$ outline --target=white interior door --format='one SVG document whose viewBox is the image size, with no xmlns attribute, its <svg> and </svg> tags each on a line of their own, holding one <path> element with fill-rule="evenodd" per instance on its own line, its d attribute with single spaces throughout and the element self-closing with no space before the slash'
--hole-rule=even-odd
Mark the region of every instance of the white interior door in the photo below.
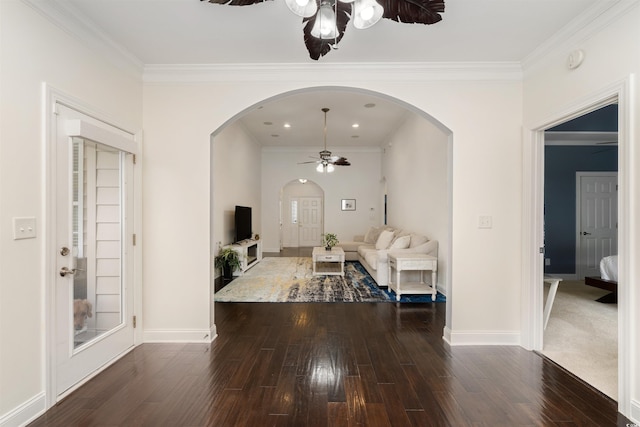
<svg viewBox="0 0 640 427">
<path fill-rule="evenodd" d="M 590 172 L 576 173 L 578 201 L 577 228 L 577 274 L 579 280 L 587 276 L 600 276 L 599 265 L 601 259 L 607 256 L 617 254 L 617 172 L 600 173 Z"/>
<path fill-rule="evenodd" d="M 301 197 L 299 200 L 299 247 L 306 247 L 321 246 L 322 242 L 322 226 L 323 220 L 322 197 Z"/>
<path fill-rule="evenodd" d="M 133 143 L 133 137 L 128 138 L 120 131 L 64 106 L 58 106 L 56 120 L 56 156 L 55 215 L 56 219 L 55 313 L 55 387 L 57 401 L 102 367 L 115 360 L 134 345 L 133 327 L 133 154 L 126 149 Z"/>
</svg>

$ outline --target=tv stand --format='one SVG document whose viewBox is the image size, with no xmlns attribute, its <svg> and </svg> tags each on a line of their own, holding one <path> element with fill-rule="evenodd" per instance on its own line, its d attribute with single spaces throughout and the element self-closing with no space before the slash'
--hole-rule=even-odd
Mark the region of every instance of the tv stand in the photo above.
<svg viewBox="0 0 640 427">
<path fill-rule="evenodd" d="M 240 269 L 233 272 L 233 276 L 241 276 L 249 269 L 262 260 L 262 245 L 260 240 L 246 239 L 227 246 L 235 250 L 240 256 Z"/>
</svg>

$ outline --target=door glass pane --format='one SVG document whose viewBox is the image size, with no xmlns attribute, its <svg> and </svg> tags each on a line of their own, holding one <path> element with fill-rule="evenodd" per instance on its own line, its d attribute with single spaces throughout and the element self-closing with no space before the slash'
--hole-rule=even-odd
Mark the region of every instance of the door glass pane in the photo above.
<svg viewBox="0 0 640 427">
<path fill-rule="evenodd" d="M 297 224 L 298 220 L 298 205 L 297 200 L 292 200 L 291 203 L 291 223 L 293 224 Z"/>
<path fill-rule="evenodd" d="M 73 341 L 76 348 L 108 332 L 123 323 L 123 278 L 122 274 L 123 196 L 122 186 L 124 153 L 115 148 L 75 137 L 73 141 L 72 202 L 72 233 L 74 265 L 75 271 L 73 278 Z"/>
</svg>

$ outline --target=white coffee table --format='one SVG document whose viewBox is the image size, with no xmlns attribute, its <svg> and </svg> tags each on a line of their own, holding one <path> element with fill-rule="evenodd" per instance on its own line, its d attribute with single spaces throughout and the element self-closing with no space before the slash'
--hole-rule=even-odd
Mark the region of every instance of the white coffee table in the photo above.
<svg viewBox="0 0 640 427">
<path fill-rule="evenodd" d="M 314 247 L 312 253 L 313 275 L 339 275 L 344 276 L 344 269 L 345 255 L 344 250 L 340 247 L 333 247 L 329 252 L 323 247 Z"/>
</svg>

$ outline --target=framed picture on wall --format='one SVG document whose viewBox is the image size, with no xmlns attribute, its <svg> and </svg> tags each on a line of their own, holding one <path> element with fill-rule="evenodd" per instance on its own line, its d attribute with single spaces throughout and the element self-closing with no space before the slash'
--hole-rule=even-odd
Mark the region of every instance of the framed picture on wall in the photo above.
<svg viewBox="0 0 640 427">
<path fill-rule="evenodd" d="M 344 211 L 355 211 L 356 209 L 356 199 L 342 199 L 341 204 L 341 209 Z"/>
</svg>

